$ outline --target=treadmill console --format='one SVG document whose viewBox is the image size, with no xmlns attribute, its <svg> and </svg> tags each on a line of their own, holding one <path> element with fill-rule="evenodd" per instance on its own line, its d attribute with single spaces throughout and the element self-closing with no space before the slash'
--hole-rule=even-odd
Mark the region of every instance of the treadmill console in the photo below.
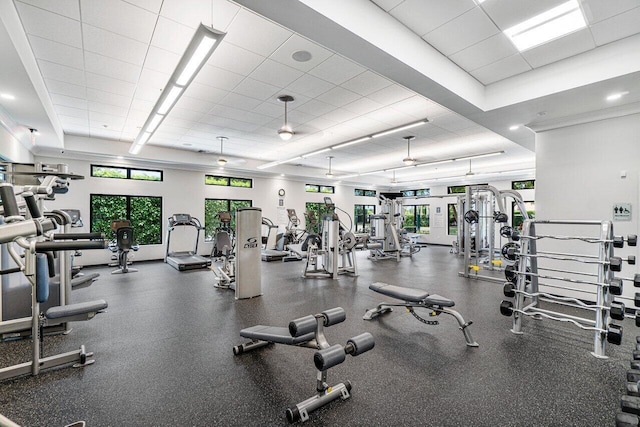
<svg viewBox="0 0 640 427">
<path fill-rule="evenodd" d="M 172 215 L 171 220 L 170 222 L 174 225 L 189 225 L 192 221 L 192 217 L 188 214 L 176 214 Z"/>
</svg>

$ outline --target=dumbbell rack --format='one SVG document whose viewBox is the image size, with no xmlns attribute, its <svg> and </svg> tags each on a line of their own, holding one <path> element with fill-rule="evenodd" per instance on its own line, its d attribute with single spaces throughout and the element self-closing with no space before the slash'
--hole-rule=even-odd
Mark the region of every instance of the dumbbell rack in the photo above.
<svg viewBox="0 0 640 427">
<path fill-rule="evenodd" d="M 608 358 L 605 354 L 606 343 L 620 344 L 622 333 L 622 327 L 610 322 L 612 312 L 615 319 L 623 320 L 625 315 L 624 305 L 614 301 L 614 293 L 619 296 L 622 291 L 621 286 L 612 287 L 611 283 L 614 278 L 614 271 L 620 271 L 622 259 L 614 256 L 614 244 L 613 225 L 611 221 L 594 221 L 526 220 L 523 225 L 520 250 L 516 262 L 517 267 L 515 289 L 509 282 L 505 284 L 505 295 L 515 297 L 515 306 L 509 301 L 501 302 L 501 312 L 505 315 L 513 315 L 513 333 L 522 334 L 522 320 L 524 316 L 549 319 L 573 324 L 584 330 L 594 331 L 594 349 L 591 354 L 598 358 Z M 538 241 L 542 239 L 555 242 L 564 241 L 571 245 L 583 247 L 589 246 L 598 248 L 596 254 L 581 254 L 545 251 L 538 251 Z M 599 226 L 599 235 L 591 237 L 538 234 L 536 228 L 540 224 L 542 229 L 553 228 L 561 229 L 572 228 L 592 230 L 595 226 Z M 577 316 L 540 307 L 540 302 L 556 304 L 581 309 L 596 314 L 591 318 Z M 576 292 L 595 295 L 595 304 L 567 295 Z M 540 292 L 540 285 L 561 290 L 559 294 L 555 293 Z M 575 262 L 596 268 L 594 273 L 587 268 L 575 267 Z M 539 260 L 550 260 L 552 267 L 539 266 Z M 572 269 L 563 268 L 567 263 L 574 265 Z M 539 279 L 549 279 L 551 283 L 541 283 Z M 629 257 L 629 262 L 634 264 L 635 258 Z M 561 276 L 557 273 L 565 273 L 569 276 Z"/>
</svg>

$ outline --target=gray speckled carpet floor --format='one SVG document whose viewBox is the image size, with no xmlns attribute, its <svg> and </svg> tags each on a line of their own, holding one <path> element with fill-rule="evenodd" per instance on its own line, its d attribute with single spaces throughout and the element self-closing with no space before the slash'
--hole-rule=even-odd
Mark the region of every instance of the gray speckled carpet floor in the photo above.
<svg viewBox="0 0 640 427">
<path fill-rule="evenodd" d="M 329 384 L 350 380 L 353 386 L 351 399 L 332 403 L 312 413 L 305 425 L 526 426 L 612 426 L 637 332 L 631 320 L 624 321 L 623 346 L 608 346 L 609 360 L 592 358 L 593 334 L 573 326 L 550 321 L 524 320 L 524 336 L 510 333 L 511 319 L 499 315 L 502 285 L 457 277 L 463 261 L 442 247 L 429 247 L 403 261 L 368 261 L 365 251 L 358 253 L 359 278 L 341 277 L 337 280 L 300 278 L 303 262 L 262 263 L 263 296 L 249 300 L 235 301 L 233 291 L 214 288 L 214 274 L 208 270 L 180 272 L 161 262 L 136 263 L 137 273 L 110 275 L 111 268 L 86 268 L 85 272 L 101 272 L 99 282 L 71 294 L 74 302 L 105 298 L 110 308 L 91 321 L 74 323 L 71 335 L 45 338 L 45 355 L 72 350 L 82 344 L 95 353 L 96 363 L 83 369 L 64 368 L 0 383 L 0 412 L 23 426 L 63 426 L 77 420 L 86 420 L 88 426 L 256 426 L 287 425 L 285 409 L 313 395 L 316 386 L 312 349 L 275 345 L 235 357 L 231 347 L 243 342 L 238 330 L 257 324 L 284 326 L 292 319 L 341 305 L 347 312 L 347 321 L 325 330 L 330 344 L 344 344 L 347 339 L 368 330 L 376 339 L 375 348 L 328 371 Z M 470 329 L 480 348 L 468 348 L 452 316 L 440 316 L 440 326 L 426 326 L 401 309 L 371 321 L 361 320 L 365 310 L 388 298 L 367 289 L 373 281 L 423 288 L 455 300 L 457 310 L 474 322 Z M 29 360 L 30 340 L 0 343 L 1 366 Z"/>
</svg>

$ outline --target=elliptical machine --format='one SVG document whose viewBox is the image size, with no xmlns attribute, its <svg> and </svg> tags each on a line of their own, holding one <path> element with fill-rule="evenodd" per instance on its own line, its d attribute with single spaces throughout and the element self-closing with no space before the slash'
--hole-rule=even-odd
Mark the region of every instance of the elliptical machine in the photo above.
<svg viewBox="0 0 640 427">
<path fill-rule="evenodd" d="M 134 243 L 134 231 L 129 220 L 113 220 L 111 223 L 111 229 L 115 234 L 115 239 L 111 240 L 108 245 L 109 250 L 114 253 L 113 257 L 117 260 L 117 264 L 111 264 L 119 266 L 117 267 L 119 268 L 111 272 L 111 274 L 122 274 L 132 272 L 137 272 L 138 270 L 134 268 L 129 268 L 130 261 L 129 256 L 129 251 L 138 251 L 139 245 Z"/>
</svg>

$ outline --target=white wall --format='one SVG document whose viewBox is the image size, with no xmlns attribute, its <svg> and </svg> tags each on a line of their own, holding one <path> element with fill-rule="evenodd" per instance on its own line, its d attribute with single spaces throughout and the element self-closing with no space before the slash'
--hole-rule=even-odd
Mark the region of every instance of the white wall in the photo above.
<svg viewBox="0 0 640 427">
<path fill-rule="evenodd" d="M 626 116 L 542 132 L 537 135 L 536 142 L 537 187 L 536 212 L 537 219 L 554 219 L 611 220 L 613 216 L 613 204 L 623 202 L 632 204 L 632 220 L 625 222 L 620 221 L 614 222 L 614 233 L 618 235 L 638 234 L 638 193 L 640 165 L 640 114 Z M 638 248 L 625 248 L 615 250 L 617 256 L 638 255 Z M 637 270 L 636 266 L 624 265 L 622 276 L 632 277 Z M 626 281 L 624 295 L 632 298 L 635 289 Z M 621 171 L 626 171 L 626 178 L 621 177 Z"/>
</svg>

